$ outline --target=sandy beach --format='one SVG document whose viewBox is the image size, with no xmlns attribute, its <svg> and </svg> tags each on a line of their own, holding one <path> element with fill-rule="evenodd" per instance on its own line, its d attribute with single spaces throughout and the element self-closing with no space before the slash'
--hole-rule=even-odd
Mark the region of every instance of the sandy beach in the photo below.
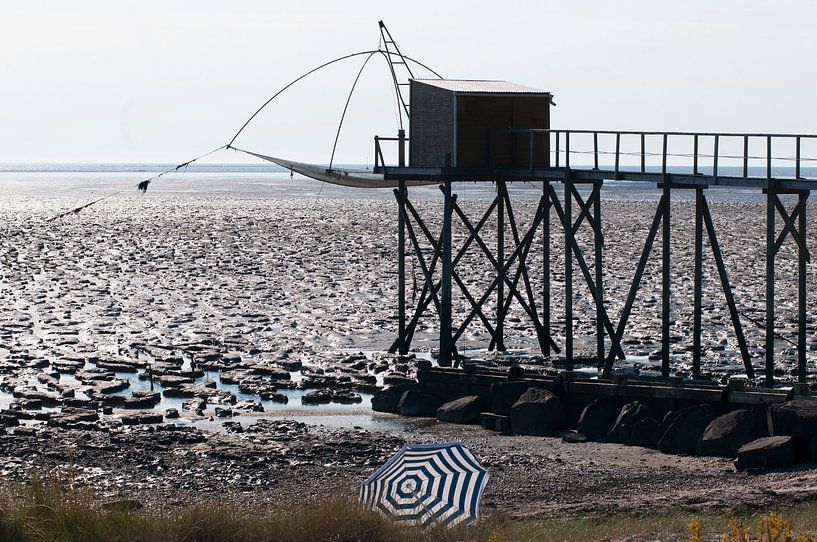
<svg viewBox="0 0 817 542">
<path fill-rule="evenodd" d="M 733 506 L 794 499 L 817 493 L 817 478 L 807 470 L 747 476 L 722 459 L 678 456 L 612 444 L 566 444 L 558 438 L 500 437 L 480 429 L 371 413 L 370 395 L 385 384 L 412 379 L 415 362 L 384 354 L 396 331 L 395 204 L 389 192 L 343 190 L 277 174 L 228 177 L 204 174 L 154 184 L 145 196 L 128 192 L 51 223 L 52 216 L 97 197 L 111 181 L 103 175 L 40 175 L 37 180 L 5 172 L 6 195 L 0 201 L 0 293 L 0 408 L 5 431 L 0 437 L 0 460 L 5 478 L 24 478 L 32 472 L 64 473 L 107 496 L 126 495 L 148 502 L 181 502 L 192 494 L 293 504 L 328 492 L 353 497 L 358 483 L 403 443 L 458 439 L 466 443 L 492 472 L 484 505 L 507 515 L 525 515 L 681 506 Z M 712 212 L 755 367 L 763 364 L 764 208 L 758 196 L 712 192 Z M 608 313 L 617 321 L 657 200 L 658 191 L 611 188 L 604 193 L 605 285 Z M 692 343 L 692 203 L 680 196 L 673 209 L 673 369 L 680 376 L 689 375 Z M 721 382 L 741 377 L 743 369 L 712 256 L 705 245 L 704 282 L 705 371 Z M 656 367 L 649 357 L 660 347 L 660 242 L 659 238 L 625 336 L 626 365 L 648 371 Z M 777 321 L 781 380 L 791 380 L 796 361 L 796 245 L 789 239 L 778 258 Z M 574 301 L 578 354 L 593 354 L 595 321 L 589 293 L 577 272 Z M 553 335 L 562 342 L 562 243 L 553 219 Z M 536 353 L 534 332 L 515 303 L 506 324 L 507 347 Z M 475 292 L 488 285 L 493 277 L 488 261 L 473 249 L 457 271 Z M 434 231 L 438 224 L 440 192 L 434 187 L 412 191 L 412 198 Z M 462 208 L 475 220 L 490 198 L 490 187 L 457 186 Z M 530 220 L 542 188 L 528 185 L 514 190 L 514 213 L 522 224 Z M 434 318 L 422 320 L 412 348 L 428 359 L 436 345 Z M 485 349 L 488 334 L 473 324 L 460 343 L 462 349 Z M 530 256 L 534 291 L 541 291 L 541 249 Z M 580 237 L 590 262 L 592 250 L 586 225 Z M 817 340 L 810 322 L 808 339 L 810 363 Z M 420 269 L 409 260 L 410 275 L 422 286 Z M 817 301 L 810 274 L 809 307 Z M 459 315 L 468 302 L 455 295 Z M 131 172 L 115 182 L 130 187 Z M 466 234 L 455 227 L 455 246 Z M 485 242 L 496 242 L 488 227 Z"/>
</svg>

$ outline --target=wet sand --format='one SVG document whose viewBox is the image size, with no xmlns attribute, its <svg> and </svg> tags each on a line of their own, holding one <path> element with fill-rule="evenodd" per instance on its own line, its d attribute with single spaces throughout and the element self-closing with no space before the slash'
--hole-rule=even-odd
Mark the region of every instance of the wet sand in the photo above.
<svg viewBox="0 0 817 542">
<path fill-rule="evenodd" d="M 412 362 L 381 354 L 393 341 L 396 326 L 395 205 L 387 194 L 344 192 L 295 183 L 292 190 L 222 185 L 204 177 L 191 184 L 169 184 L 142 197 L 120 196 L 62 220 L 46 222 L 54 214 L 87 201 L 91 191 L 13 186 L 0 203 L 0 294 L 0 388 L 4 409 L 13 401 L 26 405 L 11 415 L 24 429 L 9 427 L 0 440 L 4 477 L 23 477 L 31 470 L 75 469 L 74 479 L 107 494 L 135 494 L 143 500 L 179 500 L 207 492 L 229 498 L 250 492 L 258 499 L 289 503 L 317 497 L 325 490 L 354 496 L 356 484 L 403 442 L 462 438 L 493 471 L 485 504 L 505 513 L 522 514 L 661 506 L 757 503 L 764 499 L 815 493 L 817 483 L 803 471 L 752 476 L 736 473 L 728 460 L 663 455 L 644 449 L 605 444 L 568 445 L 555 438 L 497 437 L 478 429 L 374 416 L 355 402 L 385 383 L 413 377 Z M 764 314 L 765 208 L 750 197 L 715 197 L 710 206 L 756 368 L 762 367 L 763 321 Z M 604 200 L 605 288 L 609 314 L 616 323 L 657 201 L 655 191 L 613 192 Z M 687 375 L 691 356 L 693 207 L 687 199 L 673 207 L 673 351 L 675 372 Z M 706 371 L 723 382 L 744 372 L 714 264 L 705 246 L 704 315 Z M 627 330 L 624 348 L 641 371 L 655 368 L 649 357 L 660 347 L 660 235 Z M 796 334 L 796 251 L 790 239 L 778 258 L 778 356 L 781 378 L 791 378 Z M 595 311 L 577 270 L 574 302 L 578 354 L 594 352 Z M 139 415 L 162 414 L 166 405 L 145 386 L 134 396 L 135 383 L 148 381 L 151 374 L 176 392 L 180 418 L 149 426 Z M 562 342 L 562 244 L 553 222 L 553 337 Z M 487 260 L 473 247 L 458 273 L 476 294 L 494 278 Z M 506 321 L 507 347 L 535 350 L 535 335 L 516 303 Z M 334 409 L 287 404 L 274 411 L 275 394 L 298 399 L 316 388 L 345 403 Z M 416 191 L 417 209 L 437 228 L 440 206 L 435 187 Z M 533 186 L 516 193 L 514 212 L 519 223 L 528 223 L 537 203 L 538 189 Z M 487 190 L 470 191 L 464 186 L 459 201 L 474 222 L 486 204 Z M 437 347 L 432 317 L 422 320 L 413 347 L 422 353 Z M 488 333 L 472 324 L 460 343 L 464 349 L 486 346 Z M 534 291 L 541 291 L 541 249 L 530 255 Z M 110 407 L 93 419 L 80 419 L 76 413 L 101 401 Z M 221 385 L 226 374 L 247 393 L 239 398 Z M 591 262 L 592 245 L 586 224 L 579 237 Z M 298 425 L 310 416 L 325 422 L 328 415 L 343 422 Z M 817 340 L 810 322 L 808 341 L 810 363 Z M 409 260 L 408 270 L 421 286 L 421 270 Z M 813 276 L 809 275 L 809 307 L 814 305 Z M 463 313 L 467 302 L 458 296 L 455 315 Z M 483 237 L 489 245 L 496 241 L 490 226 Z M 455 226 L 455 243 L 467 234 Z"/>
</svg>

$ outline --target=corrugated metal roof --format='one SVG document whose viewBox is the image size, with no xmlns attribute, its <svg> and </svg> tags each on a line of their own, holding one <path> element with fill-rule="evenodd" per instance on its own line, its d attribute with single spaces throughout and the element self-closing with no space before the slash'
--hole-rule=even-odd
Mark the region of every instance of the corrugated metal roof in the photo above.
<svg viewBox="0 0 817 542">
<path fill-rule="evenodd" d="M 504 81 L 492 80 L 464 80 L 442 79 L 416 79 L 417 82 L 425 84 L 457 93 L 503 94 L 530 94 L 551 95 L 547 91 Z"/>
</svg>

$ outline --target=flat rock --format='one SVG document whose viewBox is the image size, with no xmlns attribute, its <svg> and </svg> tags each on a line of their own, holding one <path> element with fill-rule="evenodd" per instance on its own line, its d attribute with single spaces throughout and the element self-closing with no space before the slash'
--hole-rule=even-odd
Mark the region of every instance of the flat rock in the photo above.
<svg viewBox="0 0 817 542">
<path fill-rule="evenodd" d="M 773 469 L 793 466 L 795 462 L 795 442 L 792 436 L 771 436 L 761 438 L 746 444 L 739 449 L 735 465 L 738 470 Z"/>
<path fill-rule="evenodd" d="M 767 436 L 765 423 L 761 416 L 751 410 L 741 409 L 721 415 L 710 422 L 707 426 L 697 449 L 696 453 L 700 455 L 727 457 L 736 457 L 738 451 L 742 446 L 759 438 Z"/>
<path fill-rule="evenodd" d="M 123 414 L 120 418 L 123 425 L 159 424 L 164 422 L 162 413 L 144 412 L 129 414 Z"/>
<path fill-rule="evenodd" d="M 461 424 L 478 424 L 480 421 L 480 414 L 485 408 L 484 402 L 477 396 L 468 396 L 444 404 L 438 409 L 436 415 L 438 420 L 442 422 Z"/>
</svg>

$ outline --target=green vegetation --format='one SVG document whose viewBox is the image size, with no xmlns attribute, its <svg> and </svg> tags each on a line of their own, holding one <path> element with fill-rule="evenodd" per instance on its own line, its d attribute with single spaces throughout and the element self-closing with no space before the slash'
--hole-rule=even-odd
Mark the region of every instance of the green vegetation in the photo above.
<svg viewBox="0 0 817 542">
<path fill-rule="evenodd" d="M 701 541 L 720 540 L 727 542 L 796 542 L 817 540 L 817 502 L 808 502 L 767 514 L 745 511 L 731 515 L 726 513 L 658 512 L 645 515 L 623 514 L 552 519 L 512 520 L 493 515 L 475 525 L 463 525 L 449 530 L 434 528 L 427 530 L 395 524 L 380 514 L 361 509 L 349 500 L 336 499 L 288 510 L 279 510 L 221 505 L 217 503 L 159 510 L 138 509 L 127 501 L 106 505 L 87 493 L 68 490 L 64 484 L 45 483 L 34 478 L 29 484 L 0 484 L 0 541 L 151 541 L 217 542 L 292 541 L 360 541 L 364 542 L 483 541 L 497 542 L 512 541 L 651 540 L 661 539 Z"/>
</svg>

